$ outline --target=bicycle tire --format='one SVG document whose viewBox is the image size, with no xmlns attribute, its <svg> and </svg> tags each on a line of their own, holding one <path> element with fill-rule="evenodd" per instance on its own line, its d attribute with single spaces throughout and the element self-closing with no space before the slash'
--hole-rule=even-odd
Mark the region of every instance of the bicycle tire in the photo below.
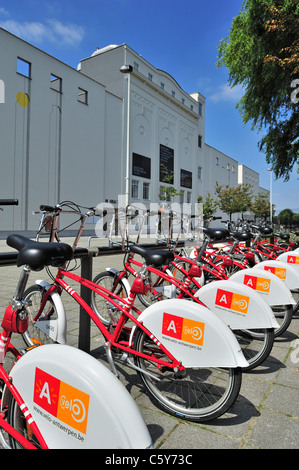
<svg viewBox="0 0 299 470">
<path fill-rule="evenodd" d="M 242 368 L 242 371 L 248 371 L 253 369 L 257 367 L 263 363 L 268 357 L 272 349 L 274 342 L 274 328 L 268 328 L 266 329 L 236 330 L 233 331 L 241 347 L 243 354 L 249 365 L 246 367 Z"/>
<path fill-rule="evenodd" d="M 29 319 L 28 329 L 22 336 L 27 346 L 30 347 L 36 344 L 53 344 L 56 342 L 39 329 L 33 321 L 33 319 L 37 313 L 41 304 L 42 298 L 45 293 L 45 289 L 41 286 L 36 284 L 29 287 L 24 293 L 24 301 L 31 301 L 31 305 L 28 304 L 26 307 L 28 313 Z M 49 297 L 44 308 L 44 310 L 40 318 L 44 317 L 53 310 L 51 313 L 51 318 L 56 319 L 58 316 L 55 305 L 51 297 Z"/>
<path fill-rule="evenodd" d="M 280 326 L 274 330 L 274 336 L 275 338 L 281 336 L 288 328 L 292 320 L 293 314 L 293 306 L 291 305 L 282 305 L 280 306 L 273 306 L 271 307 L 277 322 L 278 322 Z"/>
<path fill-rule="evenodd" d="M 169 298 L 162 293 L 155 293 L 155 288 L 164 287 L 162 286 L 170 285 L 171 283 L 158 275 L 155 273 L 148 271 L 147 274 L 148 275 L 149 283 L 154 290 L 154 291 L 148 290 L 150 291 L 146 294 L 138 294 L 137 296 L 141 303 L 146 307 L 148 307 L 154 303 L 158 301 L 161 301 L 166 299 Z M 171 272 L 168 270 L 166 270 L 166 274 L 171 276 Z"/>
<path fill-rule="evenodd" d="M 186 369 L 182 372 L 174 372 L 172 368 L 163 367 L 160 371 L 154 362 L 135 356 L 135 362 L 142 380 L 154 403 L 162 410 L 173 416 L 189 421 L 198 422 L 204 422 L 216 419 L 228 411 L 234 404 L 239 394 L 242 380 L 242 370 L 239 368 L 231 368 L 225 369 L 219 368 L 199 367 Z M 135 349 L 139 352 L 148 352 L 159 355 L 159 357 L 164 356 L 158 345 L 153 341 L 140 329 L 136 333 L 134 343 Z M 161 380 L 156 380 L 145 372 L 149 372 Z"/>
<path fill-rule="evenodd" d="M 120 316 L 121 312 L 114 306 L 98 294 L 92 291 L 91 300 L 91 307 L 105 326 L 107 326 L 112 323 L 116 323 Z M 117 281 L 119 282 L 115 286 L 115 281 L 117 276 L 113 273 L 108 271 L 104 271 L 106 272 L 99 273 L 93 280 L 94 283 L 112 292 L 122 298 L 128 298 L 129 294 L 125 285 L 122 280 Z"/>
<path fill-rule="evenodd" d="M 10 395 L 8 407 L 8 414 L 7 419 L 9 424 L 15 429 L 24 437 L 29 440 L 31 444 L 38 448 L 41 448 L 25 417 L 17 403 L 14 397 Z M 8 438 L 10 447 L 13 449 L 25 449 L 13 436 L 9 435 Z"/>
</svg>

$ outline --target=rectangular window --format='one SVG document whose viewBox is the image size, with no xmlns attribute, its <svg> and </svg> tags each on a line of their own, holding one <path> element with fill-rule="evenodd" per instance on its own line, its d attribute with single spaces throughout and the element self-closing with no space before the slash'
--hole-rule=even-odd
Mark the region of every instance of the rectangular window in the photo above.
<svg viewBox="0 0 299 470">
<path fill-rule="evenodd" d="M 198 106 L 199 106 L 199 115 L 202 115 L 202 105 L 200 102 Z"/>
<path fill-rule="evenodd" d="M 198 147 L 201 148 L 202 148 L 202 136 L 200 135 L 198 135 Z"/>
<path fill-rule="evenodd" d="M 161 89 L 163 89 L 164 91 L 165 85 L 162 81 L 160 85 Z"/>
<path fill-rule="evenodd" d="M 62 91 L 62 79 L 59 77 L 53 74 L 51 74 L 50 79 L 50 88 L 56 91 L 61 93 Z"/>
<path fill-rule="evenodd" d="M 172 90 L 172 97 L 175 97 L 175 91 Z"/>
<path fill-rule="evenodd" d="M 148 75 L 148 78 L 151 82 L 153 80 L 153 76 L 150 72 Z"/>
<path fill-rule="evenodd" d="M 87 105 L 88 103 L 88 92 L 85 90 L 79 87 L 78 88 L 78 101 L 82 103 Z"/>
<path fill-rule="evenodd" d="M 149 187 L 149 183 L 145 183 L 144 181 L 143 186 L 143 199 L 145 200 L 149 200 L 150 198 Z"/>
<path fill-rule="evenodd" d="M 191 203 L 191 195 L 192 193 L 188 191 L 187 194 L 187 203 Z"/>
<path fill-rule="evenodd" d="M 139 181 L 137 180 L 132 180 L 131 189 L 131 197 L 137 199 L 138 199 L 139 195 Z"/>
<path fill-rule="evenodd" d="M 134 68 L 137 72 L 139 68 L 139 64 L 136 62 L 134 62 Z"/>
<path fill-rule="evenodd" d="M 25 60 L 18 57 L 17 60 L 17 73 L 24 76 L 28 78 L 31 78 L 31 63 Z"/>
<path fill-rule="evenodd" d="M 219 165 L 219 157 L 216 157 L 216 165 Z"/>
<path fill-rule="evenodd" d="M 201 179 L 202 177 L 202 167 L 199 166 L 198 169 L 198 179 Z"/>
</svg>

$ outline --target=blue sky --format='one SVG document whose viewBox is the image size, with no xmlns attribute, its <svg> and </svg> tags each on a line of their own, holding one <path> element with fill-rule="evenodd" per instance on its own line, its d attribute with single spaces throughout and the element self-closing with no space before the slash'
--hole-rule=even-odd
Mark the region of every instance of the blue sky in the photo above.
<svg viewBox="0 0 299 470">
<path fill-rule="evenodd" d="M 250 124 L 244 126 L 239 113 L 235 108 L 241 92 L 239 88 L 229 88 L 227 84 L 228 73 L 226 69 L 216 67 L 218 45 L 221 39 L 228 35 L 233 18 L 240 12 L 243 0 L 142 0 L 0 0 L 0 26 L 25 40 L 51 55 L 76 68 L 80 60 L 91 55 L 98 46 L 100 48 L 110 44 L 127 44 L 156 67 L 164 70 L 171 74 L 185 91 L 189 93 L 198 91 L 206 97 L 206 142 L 224 153 L 260 173 L 260 186 L 269 189 L 270 185 L 270 173 L 263 154 L 258 151 L 257 144 L 261 137 L 256 131 L 252 131 Z M 294 171 L 289 181 L 273 180 L 273 201 L 277 213 L 285 207 L 299 213 L 299 175 Z"/>
</svg>

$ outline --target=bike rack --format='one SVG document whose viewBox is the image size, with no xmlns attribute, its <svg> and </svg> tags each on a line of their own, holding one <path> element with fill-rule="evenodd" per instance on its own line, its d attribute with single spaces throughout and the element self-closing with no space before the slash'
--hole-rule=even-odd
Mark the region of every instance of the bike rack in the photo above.
<svg viewBox="0 0 299 470">
<path fill-rule="evenodd" d="M 102 246 L 98 247 L 93 247 L 83 248 L 79 247 L 74 250 L 74 259 L 81 259 L 81 277 L 86 279 L 92 281 L 92 277 L 93 257 L 102 256 L 106 256 L 124 253 L 122 246 Z M 90 353 L 90 326 L 91 320 L 82 307 L 80 307 L 79 318 L 79 327 L 78 348 L 85 352 Z M 16 252 L 8 252 L 6 253 L 0 253 L 0 266 L 9 266 L 16 265 L 18 253 Z M 81 284 L 80 293 L 81 297 L 90 305 L 91 301 L 91 290 Z M 151 243 L 139 245 L 151 249 L 165 248 L 165 244 Z M 177 246 L 183 245 L 184 242 L 179 242 Z"/>
</svg>

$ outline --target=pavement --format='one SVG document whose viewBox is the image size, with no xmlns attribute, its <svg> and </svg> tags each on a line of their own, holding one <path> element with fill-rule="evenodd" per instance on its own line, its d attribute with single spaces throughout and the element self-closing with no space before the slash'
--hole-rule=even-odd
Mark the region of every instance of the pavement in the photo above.
<svg viewBox="0 0 299 470">
<path fill-rule="evenodd" d="M 117 367 L 123 384 L 129 390 L 139 408 L 151 435 L 155 449 L 165 450 L 196 449 L 298 449 L 299 442 L 299 315 L 294 315 L 291 325 L 283 335 L 276 339 L 270 355 L 262 365 L 251 371 L 243 374 L 241 390 L 238 398 L 231 411 L 211 422 L 200 424 L 190 423 L 168 415 L 155 407 L 146 393 L 137 372 L 127 367 Z M 14 293 L 20 270 L 15 266 L 0 266 L 0 312 L 4 311 Z M 75 301 L 68 294 L 63 294 L 68 317 L 67 343 L 78 348 L 79 316 L 79 309 Z M 91 354 L 110 368 L 105 356 L 102 336 L 93 323 L 90 330 Z M 122 267 L 123 255 L 118 255 L 93 257 L 93 277 L 98 273 L 104 271 L 107 266 L 118 268 Z M 32 272 L 28 285 L 32 285 L 36 279 L 49 279 L 45 270 L 37 273 Z M 5 240 L 0 240 L 0 253 L 14 251 L 6 245 Z M 91 246 L 100 246 L 107 245 L 107 240 L 92 239 Z M 22 348 L 23 342 L 21 338 L 14 336 L 13 343 Z M 81 237 L 80 246 L 87 247 L 88 241 L 87 237 Z M 65 240 L 67 242 L 71 242 L 70 238 Z"/>
</svg>

